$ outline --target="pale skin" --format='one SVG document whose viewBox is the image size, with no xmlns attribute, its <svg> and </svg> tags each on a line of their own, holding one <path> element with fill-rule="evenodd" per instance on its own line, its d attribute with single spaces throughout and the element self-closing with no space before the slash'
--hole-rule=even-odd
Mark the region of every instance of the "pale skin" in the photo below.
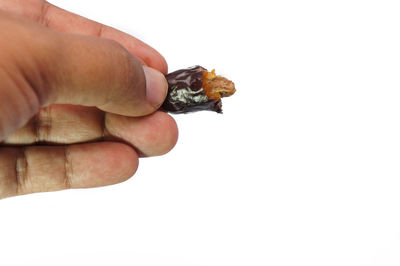
<svg viewBox="0 0 400 266">
<path fill-rule="evenodd" d="M 88 188 L 108 185 L 125 181 L 137 171 L 139 157 L 162 155 L 171 150 L 177 141 L 178 133 L 176 124 L 172 117 L 163 112 L 157 111 L 164 100 L 167 92 L 167 84 L 163 74 L 167 74 L 167 62 L 154 48 L 127 34 L 68 12 L 41 0 L 0 0 L 0 185 L 0 198 L 38 192 L 53 191 L 72 188 Z"/>
</svg>

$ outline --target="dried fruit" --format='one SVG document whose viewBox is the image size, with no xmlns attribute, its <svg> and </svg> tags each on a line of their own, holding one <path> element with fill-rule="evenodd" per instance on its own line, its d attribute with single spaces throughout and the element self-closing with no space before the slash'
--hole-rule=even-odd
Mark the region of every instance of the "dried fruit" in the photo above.
<svg viewBox="0 0 400 266">
<path fill-rule="evenodd" d="M 165 111 L 173 113 L 185 113 L 205 110 L 214 111 L 218 113 L 222 113 L 222 105 L 221 98 L 230 96 L 234 94 L 236 90 L 233 82 L 221 76 L 216 76 L 214 69 L 210 72 L 206 69 L 200 66 L 195 66 L 193 67 L 179 70 L 171 73 L 166 76 L 169 85 L 168 92 L 166 99 L 162 106 Z"/>
</svg>

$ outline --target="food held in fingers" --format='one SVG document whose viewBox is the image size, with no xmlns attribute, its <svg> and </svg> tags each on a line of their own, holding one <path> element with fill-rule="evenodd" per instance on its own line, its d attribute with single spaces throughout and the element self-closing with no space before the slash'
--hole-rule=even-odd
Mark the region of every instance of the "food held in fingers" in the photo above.
<svg viewBox="0 0 400 266">
<path fill-rule="evenodd" d="M 210 71 L 200 66 L 196 66 L 185 69 L 181 69 L 166 75 L 169 87 L 166 99 L 162 106 L 165 111 L 173 113 L 187 113 L 205 110 L 214 111 L 218 113 L 222 113 L 222 105 L 221 98 L 230 96 L 234 94 L 236 90 L 233 82 L 221 76 L 216 75 L 214 70 Z"/>
</svg>

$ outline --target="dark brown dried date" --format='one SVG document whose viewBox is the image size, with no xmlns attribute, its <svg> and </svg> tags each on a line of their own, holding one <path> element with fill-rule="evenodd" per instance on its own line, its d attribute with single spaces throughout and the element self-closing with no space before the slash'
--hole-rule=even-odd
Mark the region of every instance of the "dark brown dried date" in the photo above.
<svg viewBox="0 0 400 266">
<path fill-rule="evenodd" d="M 216 76 L 214 71 L 209 72 L 204 68 L 200 66 L 196 66 L 176 71 L 165 76 L 168 82 L 168 93 L 165 101 L 162 106 L 165 111 L 173 113 L 185 113 L 205 110 L 214 111 L 218 113 L 222 113 L 222 106 L 221 97 L 226 97 L 231 95 L 236 91 L 233 82 L 222 77 Z"/>
</svg>

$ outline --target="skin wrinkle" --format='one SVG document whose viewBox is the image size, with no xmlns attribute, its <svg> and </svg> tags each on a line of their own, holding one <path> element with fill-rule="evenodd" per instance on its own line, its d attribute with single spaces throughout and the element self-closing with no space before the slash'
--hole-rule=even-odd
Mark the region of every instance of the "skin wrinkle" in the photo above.
<svg viewBox="0 0 400 266">
<path fill-rule="evenodd" d="M 52 134 L 51 136 L 52 128 L 52 116 L 51 114 L 52 108 L 51 104 L 50 106 L 49 106 L 43 109 L 47 111 L 46 114 L 46 119 L 45 131 L 46 137 L 48 140 L 52 140 Z"/>
<path fill-rule="evenodd" d="M 102 38 L 103 38 L 104 33 L 106 26 L 105 26 L 101 24 L 99 24 L 99 28 L 97 33 L 96 34 L 97 37 Z"/>
<path fill-rule="evenodd" d="M 15 184 L 15 195 L 19 195 L 19 166 L 18 157 L 16 157 L 15 160 L 15 178 L 14 176 Z M 1 196 L 0 194 L 0 198 L 2 198 Z"/>
<path fill-rule="evenodd" d="M 64 157 L 65 155 L 64 162 L 64 168 L 65 177 L 64 175 L 65 185 L 66 189 L 70 189 L 72 186 L 73 172 L 73 168 L 71 160 L 70 151 L 69 147 L 68 146 L 64 146 Z"/>
<path fill-rule="evenodd" d="M 33 92 L 35 95 L 35 102 L 37 102 L 39 107 L 40 106 L 44 100 L 44 93 L 39 93 L 40 89 L 38 89 L 43 87 L 40 85 L 38 86 L 32 79 L 30 75 L 27 75 L 25 71 L 20 71 L 21 75 L 23 78 L 23 79 L 28 86 Z M 39 78 L 38 82 L 41 83 L 41 78 Z"/>
<path fill-rule="evenodd" d="M 47 106 L 49 107 L 41 108 L 39 111 L 35 116 L 33 124 L 35 135 L 35 142 L 38 143 L 45 141 L 51 141 L 52 118 L 51 112 L 53 106 Z"/>
<path fill-rule="evenodd" d="M 19 195 L 24 193 L 24 188 L 26 183 L 28 179 L 28 167 L 29 169 L 28 162 L 26 152 L 26 148 L 22 147 L 19 154 L 17 155 L 15 167 L 16 171 L 15 170 L 16 190 L 16 195 Z"/>
<path fill-rule="evenodd" d="M 104 112 L 102 117 L 101 124 L 101 140 L 105 140 L 106 137 L 110 136 L 110 134 L 107 128 L 106 123 L 106 121 L 107 117 L 106 119 L 107 114 L 108 113 Z"/>
<path fill-rule="evenodd" d="M 43 1 L 41 6 L 41 10 L 39 16 L 36 21 L 45 26 L 48 27 L 49 23 L 48 17 L 47 15 L 49 10 L 51 6 L 47 1 Z"/>
</svg>

